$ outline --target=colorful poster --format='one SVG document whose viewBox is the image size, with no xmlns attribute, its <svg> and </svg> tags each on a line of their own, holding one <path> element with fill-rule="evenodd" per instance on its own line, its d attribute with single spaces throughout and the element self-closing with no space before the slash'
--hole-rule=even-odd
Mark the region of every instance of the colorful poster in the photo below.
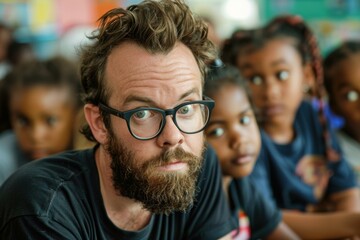
<svg viewBox="0 0 360 240">
<path fill-rule="evenodd" d="M 105 13 L 111 9 L 118 7 L 120 7 L 122 3 L 122 1 L 118 0 L 93 0 L 95 1 L 95 5 L 94 9 L 95 9 L 94 21 L 96 21 Z"/>
<path fill-rule="evenodd" d="M 44 30 L 42 29 L 47 29 L 51 26 L 55 25 L 55 14 L 54 1 L 52 0 L 31 0 L 30 2 L 31 10 L 30 14 L 31 27 L 34 32 L 39 32 Z"/>
<path fill-rule="evenodd" d="M 89 25 L 94 24 L 93 20 L 94 10 L 93 11 L 94 0 L 56 0 L 55 6 L 56 10 L 56 20 L 59 34 L 61 34 L 67 31 L 73 27 L 77 25 Z"/>
</svg>

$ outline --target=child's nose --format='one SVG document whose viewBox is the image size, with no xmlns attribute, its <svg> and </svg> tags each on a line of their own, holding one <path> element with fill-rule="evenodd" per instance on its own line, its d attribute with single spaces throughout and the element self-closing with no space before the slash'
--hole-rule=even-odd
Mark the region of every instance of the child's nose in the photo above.
<svg viewBox="0 0 360 240">
<path fill-rule="evenodd" d="M 31 137 L 34 142 L 40 142 L 45 140 L 47 131 L 46 127 L 40 124 L 38 125 L 33 126 L 31 133 Z"/>
<path fill-rule="evenodd" d="M 237 149 L 243 144 L 245 143 L 247 138 L 244 129 L 240 126 L 235 126 L 237 127 L 233 127 L 233 128 L 231 131 L 231 135 L 230 146 L 231 148 L 236 150 Z"/>
<path fill-rule="evenodd" d="M 279 96 L 280 96 L 281 91 L 281 87 L 279 83 L 278 83 L 272 79 L 269 79 L 264 86 L 265 90 L 265 96 L 267 100 L 273 99 Z"/>
</svg>

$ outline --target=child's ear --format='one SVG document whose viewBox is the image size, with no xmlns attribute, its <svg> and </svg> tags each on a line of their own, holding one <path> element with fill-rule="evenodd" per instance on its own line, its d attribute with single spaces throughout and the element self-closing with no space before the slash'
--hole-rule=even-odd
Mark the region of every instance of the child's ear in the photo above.
<svg viewBox="0 0 360 240">
<path fill-rule="evenodd" d="M 92 104 L 85 104 L 84 109 L 84 114 L 87 122 L 91 130 L 94 137 L 100 144 L 104 144 L 107 142 L 108 134 L 107 130 L 103 121 L 102 117 L 100 113 L 99 107 Z"/>
<path fill-rule="evenodd" d="M 313 95 L 313 91 L 315 88 L 316 81 L 315 77 L 315 74 L 313 69 L 310 63 L 306 63 L 303 68 L 304 75 L 303 88 L 304 92 L 311 95 L 312 93 Z"/>
</svg>

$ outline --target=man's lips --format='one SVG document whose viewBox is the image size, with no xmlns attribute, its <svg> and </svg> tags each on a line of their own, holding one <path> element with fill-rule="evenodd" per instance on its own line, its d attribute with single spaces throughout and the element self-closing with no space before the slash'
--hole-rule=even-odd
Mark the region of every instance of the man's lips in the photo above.
<svg viewBox="0 0 360 240">
<path fill-rule="evenodd" d="M 165 171 L 183 171 L 187 169 L 188 168 L 188 164 L 186 162 L 180 161 L 173 161 L 160 166 L 158 168 Z"/>
</svg>

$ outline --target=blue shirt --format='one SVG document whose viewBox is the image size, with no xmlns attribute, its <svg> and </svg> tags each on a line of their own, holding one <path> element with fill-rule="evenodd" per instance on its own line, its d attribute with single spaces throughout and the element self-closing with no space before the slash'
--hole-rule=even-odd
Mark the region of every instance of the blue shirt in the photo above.
<svg viewBox="0 0 360 240">
<path fill-rule="evenodd" d="M 229 200 L 232 213 L 236 222 L 239 222 L 239 213 L 244 212 L 247 217 L 249 221 L 250 229 L 250 239 L 264 239 L 277 228 L 282 219 L 281 213 L 279 209 L 273 205 L 268 203 L 268 202 L 256 187 L 249 179 L 249 176 L 244 178 L 234 179 L 231 183 L 229 187 Z M 240 230 L 244 226 L 240 226 Z"/>
<path fill-rule="evenodd" d="M 296 137 L 290 144 L 277 144 L 263 131 L 261 131 L 262 147 L 258 160 L 250 177 L 252 180 L 267 198 L 271 199 L 272 203 L 283 209 L 293 209 L 304 211 L 309 207 L 318 203 L 322 198 L 334 193 L 342 191 L 356 186 L 355 176 L 353 171 L 345 160 L 334 133 L 330 131 L 330 135 L 333 147 L 340 155 L 340 159 L 335 162 L 330 162 L 325 159 L 325 145 L 322 136 L 322 127 L 320 124 L 317 113 L 313 107 L 307 102 L 302 102 L 295 118 L 294 126 Z"/>
</svg>

